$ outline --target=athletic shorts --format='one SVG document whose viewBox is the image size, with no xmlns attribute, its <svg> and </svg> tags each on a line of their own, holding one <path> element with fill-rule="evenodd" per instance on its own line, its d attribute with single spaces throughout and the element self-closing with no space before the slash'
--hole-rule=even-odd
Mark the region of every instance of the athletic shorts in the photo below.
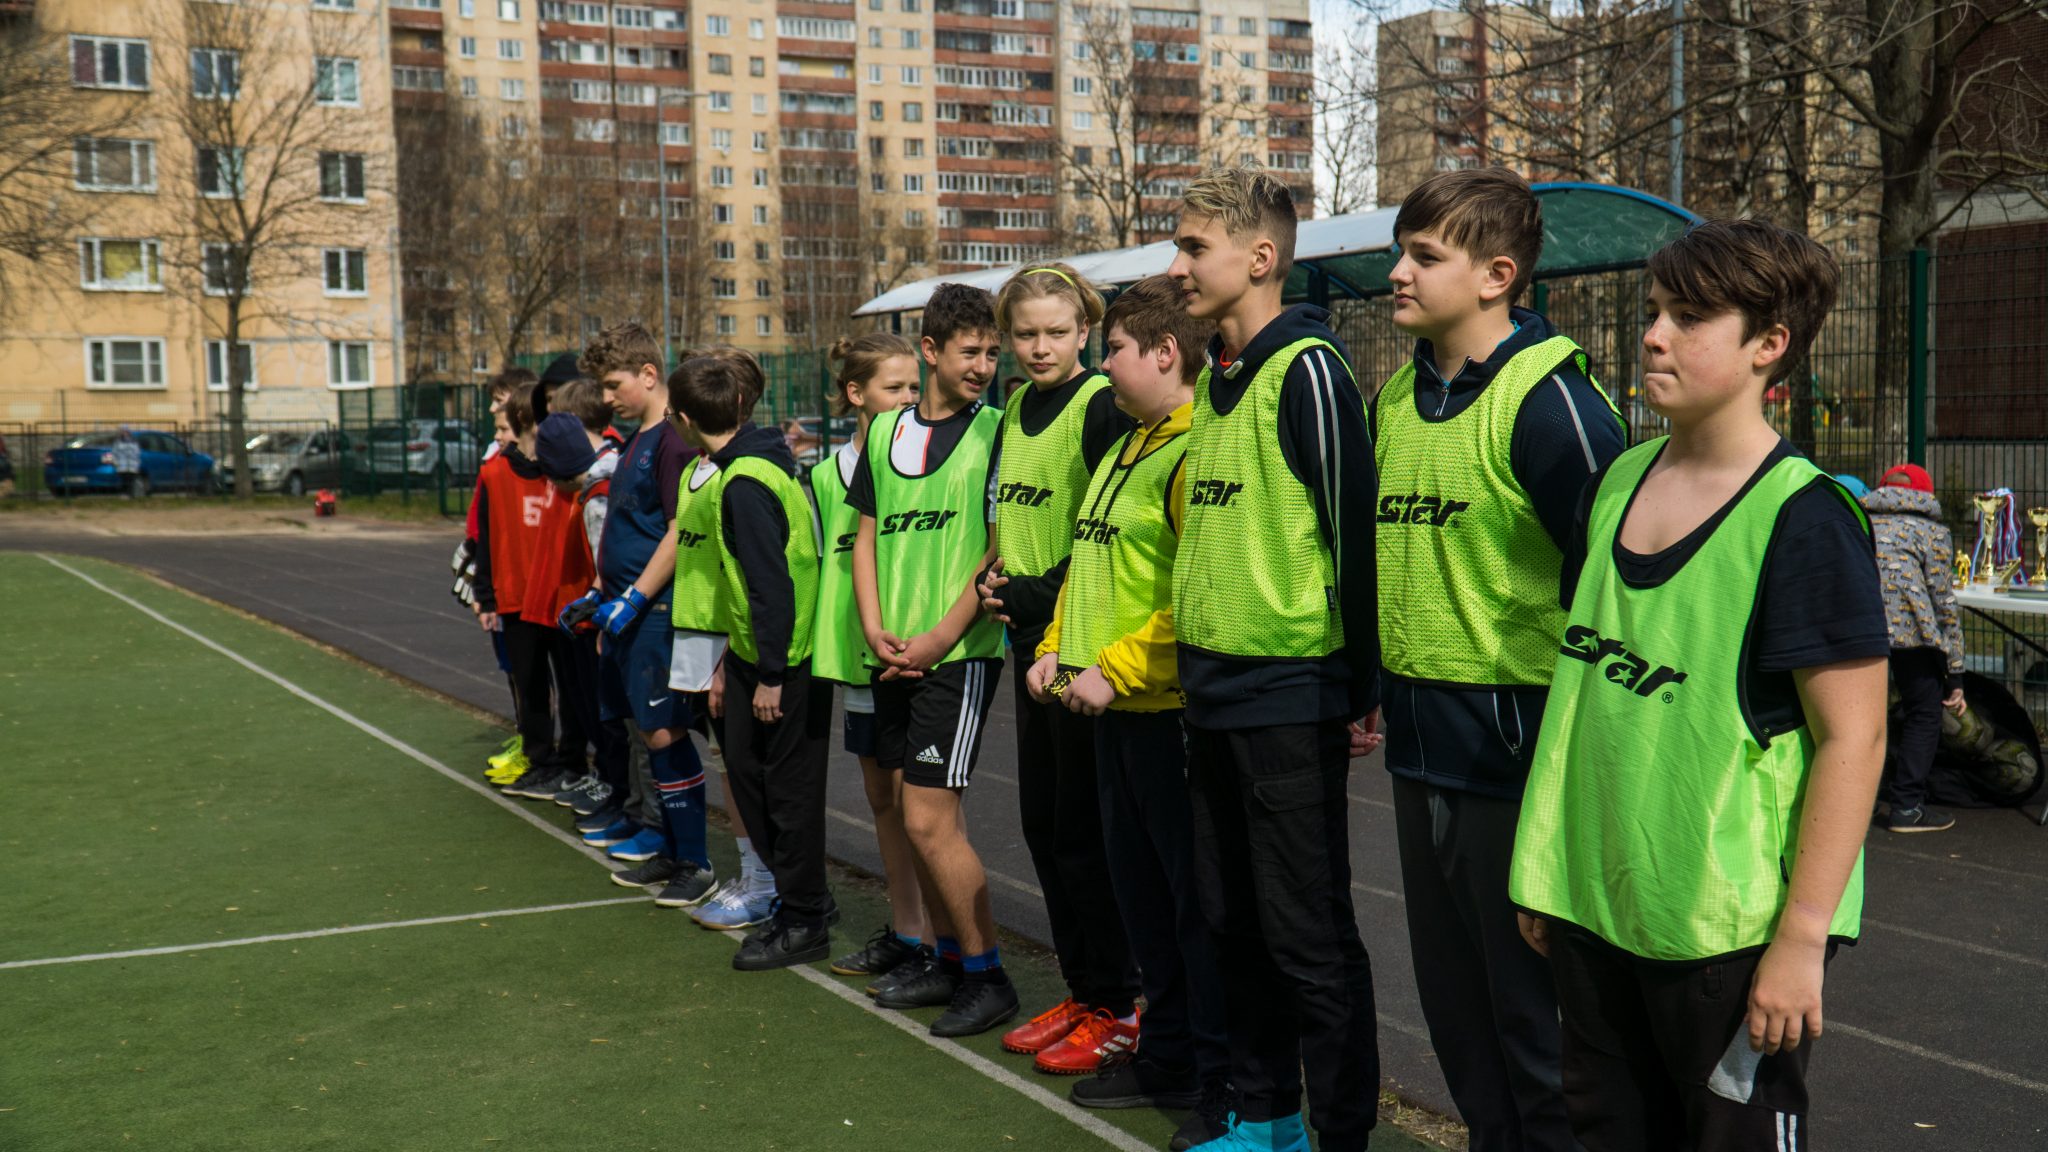
<svg viewBox="0 0 2048 1152">
<path fill-rule="evenodd" d="M 905 784 L 959 790 L 968 786 L 978 755 L 985 720 L 996 691 L 1003 663 L 998 659 L 971 659 L 941 666 L 921 678 L 874 681 L 875 756 L 881 768 L 902 771 Z"/>
<path fill-rule="evenodd" d="M 665 600 L 648 606 L 639 619 L 618 637 L 606 636 L 601 640 L 600 667 L 600 719 L 630 719 L 643 733 L 688 726 L 691 714 L 682 694 L 671 690 L 669 683 L 673 644 L 672 616 Z"/>
<path fill-rule="evenodd" d="M 872 711 L 862 712 L 845 710 L 843 714 L 843 744 L 845 752 L 858 757 L 874 757 L 876 748 L 876 717 Z"/>
</svg>

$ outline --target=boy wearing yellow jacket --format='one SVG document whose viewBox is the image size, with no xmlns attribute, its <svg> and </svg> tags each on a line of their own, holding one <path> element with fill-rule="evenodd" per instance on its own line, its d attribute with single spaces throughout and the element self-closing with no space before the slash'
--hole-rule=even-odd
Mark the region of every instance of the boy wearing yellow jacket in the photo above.
<svg viewBox="0 0 2048 1152">
<path fill-rule="evenodd" d="M 1172 607 L 1172 572 L 1181 526 L 1183 460 L 1192 410 L 1192 391 L 1210 326 L 1188 317 L 1175 284 L 1163 275 L 1136 284 L 1116 299 L 1105 316 L 1105 361 L 1118 405 L 1140 422 L 1097 467 L 1079 507 L 1071 559 L 1051 623 L 1026 678 L 1032 696 L 1099 719 L 1095 728 L 1099 794 L 1110 876 L 1149 1006 L 1133 1035 L 1102 1020 L 1097 1062 L 1109 1070 L 1072 1088 L 1073 1102 L 1096 1108 L 1193 1108 L 1170 1147 L 1187 1148 L 1225 1133 L 1223 1085 L 1228 1072 L 1222 983 L 1194 884 L 1192 832 Z M 1136 1047 L 1136 1059 L 1107 1063 Z"/>
</svg>

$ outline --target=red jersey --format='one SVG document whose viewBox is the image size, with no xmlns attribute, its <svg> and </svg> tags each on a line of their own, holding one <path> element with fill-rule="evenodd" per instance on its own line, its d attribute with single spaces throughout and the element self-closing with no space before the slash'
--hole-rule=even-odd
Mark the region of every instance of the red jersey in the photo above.
<svg viewBox="0 0 2048 1152">
<path fill-rule="evenodd" d="M 564 497 L 549 484 L 551 501 L 543 510 L 534 541 L 534 547 L 525 594 L 520 607 L 521 619 L 548 624 L 555 622 L 568 604 L 591 590 L 595 580 L 595 565 L 582 524 L 583 499 Z"/>
<path fill-rule="evenodd" d="M 479 490 L 485 509 L 479 521 L 480 543 L 488 558 L 488 572 L 479 567 L 478 596 L 488 610 L 508 614 L 520 613 L 525 599 L 537 541 L 549 504 L 557 502 L 553 488 L 541 475 L 521 476 L 503 452 L 485 463 L 479 471 Z"/>
</svg>

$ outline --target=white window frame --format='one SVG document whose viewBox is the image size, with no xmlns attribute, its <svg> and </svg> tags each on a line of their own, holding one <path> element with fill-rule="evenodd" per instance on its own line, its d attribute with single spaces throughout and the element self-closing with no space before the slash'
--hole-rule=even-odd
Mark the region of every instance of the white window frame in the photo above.
<svg viewBox="0 0 2048 1152">
<path fill-rule="evenodd" d="M 507 101 L 523 101 L 526 95 L 524 78 L 500 78 L 500 99 Z"/>
<path fill-rule="evenodd" d="M 121 192 L 136 193 L 155 193 L 156 188 L 155 142 L 142 139 L 79 137 L 73 140 L 73 186 L 76 190 L 99 193 Z M 104 183 L 97 178 L 101 155 L 109 145 L 127 145 L 131 174 L 145 169 L 146 180 L 125 184 Z M 85 170 L 88 166 L 93 170 L 89 174 Z M 81 151 L 80 144 L 89 146 Z"/>
<path fill-rule="evenodd" d="M 358 390 L 373 387 L 375 379 L 375 359 L 372 345 L 366 341 L 328 341 L 328 387 L 332 390 Z M 362 365 L 365 371 L 364 377 L 359 380 L 346 377 L 348 351 L 353 348 L 362 348 Z"/>
<path fill-rule="evenodd" d="M 473 76 L 461 76 L 459 80 L 459 90 L 461 98 L 470 99 L 476 99 L 479 95 L 478 78 Z"/>
<path fill-rule="evenodd" d="M 922 67 L 913 65 L 902 65 L 900 73 L 902 84 L 908 86 L 922 86 Z"/>
<path fill-rule="evenodd" d="M 465 59 L 475 59 L 477 55 L 477 39 L 473 36 L 458 36 L 458 55 Z"/>
<path fill-rule="evenodd" d="M 718 314 L 715 319 L 715 334 L 722 336 L 732 336 L 737 334 L 736 318 L 729 314 Z"/>
<path fill-rule="evenodd" d="M 214 297 L 223 297 L 229 295 L 229 286 L 224 283 L 216 285 L 210 265 L 211 260 L 217 255 L 225 257 L 230 249 L 229 245 L 218 243 L 202 243 L 199 271 L 203 295 Z M 244 283 L 243 294 L 248 296 L 248 285 Z M 246 280 L 246 268 L 244 274 Z"/>
<path fill-rule="evenodd" d="M 756 319 L 756 335 L 760 337 L 768 337 L 773 335 L 773 322 L 771 317 L 767 315 L 759 315 Z"/>
<path fill-rule="evenodd" d="M 366 298 L 368 294 L 367 249 L 330 247 L 322 249 L 323 281 L 323 295 L 330 298 Z M 351 272 L 355 273 L 355 286 L 350 286 Z"/>
<path fill-rule="evenodd" d="M 79 239 L 80 275 L 81 289 L 98 292 L 164 292 L 161 245 L 156 239 L 121 237 L 83 237 Z M 137 244 L 141 267 L 145 279 L 143 283 L 135 284 L 106 280 L 104 272 L 104 247 L 108 244 Z"/>
<path fill-rule="evenodd" d="M 222 354 L 227 342 L 222 339 L 210 339 L 204 342 L 205 385 L 206 391 L 225 393 L 228 389 L 226 363 Z M 247 377 L 243 382 L 244 393 L 258 391 L 257 362 L 252 343 L 238 342 L 236 346 L 242 354 L 248 369 Z"/>
<path fill-rule="evenodd" d="M 162 390 L 166 388 L 165 357 L 165 341 L 159 337 L 121 335 L 90 337 L 83 339 L 85 384 L 88 390 L 116 390 L 127 391 Z M 133 343 L 141 346 L 144 375 L 155 377 L 134 385 L 94 379 L 94 360 L 95 346 L 102 346 L 102 362 L 112 372 L 112 344 Z"/>
<path fill-rule="evenodd" d="M 359 204 L 367 201 L 366 171 L 367 159 L 363 153 L 332 151 L 322 151 L 316 161 L 321 191 L 320 198 L 325 202 Z M 327 194 L 330 160 L 336 173 L 340 194 L 331 196 Z M 351 159 L 354 163 L 354 195 L 350 194 L 349 168 Z"/>
<path fill-rule="evenodd" d="M 501 60 L 512 61 L 524 60 L 524 44 L 523 40 L 500 38 L 497 43 L 497 58 Z"/>
<path fill-rule="evenodd" d="M 239 199 L 247 190 L 246 152 L 242 148 L 214 148 L 200 147 L 195 156 L 194 180 L 195 186 L 202 197 L 212 199 Z M 217 175 L 229 178 L 232 187 L 225 189 L 207 187 L 203 174 L 205 166 L 204 155 L 210 152 L 220 154 L 215 166 Z"/>
<path fill-rule="evenodd" d="M 324 106 L 361 107 L 361 71 L 359 61 L 351 57 L 316 57 L 316 102 Z M 343 78 L 347 81 L 345 94 L 341 91 Z"/>
<path fill-rule="evenodd" d="M 194 98 L 233 101 L 238 96 L 240 88 L 240 54 L 237 50 L 202 47 L 195 47 L 190 50 L 188 64 L 192 86 L 191 94 Z M 201 92 L 197 87 L 200 70 L 196 63 L 203 55 L 209 62 L 209 72 L 215 82 L 213 90 Z M 221 67 L 223 61 L 228 62 L 231 85 L 229 89 L 223 90 L 218 83 L 223 71 Z"/>
<path fill-rule="evenodd" d="M 498 0 L 497 7 L 498 18 L 502 21 L 516 23 L 520 21 L 521 17 L 519 0 Z"/>
<path fill-rule="evenodd" d="M 730 16 L 707 14 L 705 35 L 713 37 L 730 37 Z"/>
<path fill-rule="evenodd" d="M 123 91 L 148 91 L 150 86 L 149 75 L 152 63 L 150 45 L 146 39 L 77 35 L 70 37 L 72 84 L 77 87 Z M 121 78 L 109 83 L 102 76 L 102 54 L 107 47 L 115 48 L 114 59 L 118 61 Z M 78 81 L 78 54 L 81 46 L 90 46 L 94 79 L 90 82 Z M 130 77 L 134 60 L 132 49 L 140 48 L 141 75 L 139 82 Z"/>
<path fill-rule="evenodd" d="M 714 111 L 728 112 L 732 111 L 732 93 L 728 91 L 711 91 L 709 95 L 709 110 Z"/>
</svg>

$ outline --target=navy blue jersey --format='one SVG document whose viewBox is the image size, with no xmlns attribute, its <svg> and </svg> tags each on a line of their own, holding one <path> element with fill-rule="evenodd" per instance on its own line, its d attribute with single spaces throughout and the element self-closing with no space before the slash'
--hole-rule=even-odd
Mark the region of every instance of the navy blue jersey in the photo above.
<svg viewBox="0 0 2048 1152">
<path fill-rule="evenodd" d="M 680 478 L 692 452 L 667 420 L 642 428 L 624 448 L 610 483 L 609 500 L 598 557 L 599 576 L 606 597 L 619 597 L 644 571 L 673 520 Z M 651 601 L 665 605 L 670 601 L 670 587 L 664 587 Z"/>
</svg>

